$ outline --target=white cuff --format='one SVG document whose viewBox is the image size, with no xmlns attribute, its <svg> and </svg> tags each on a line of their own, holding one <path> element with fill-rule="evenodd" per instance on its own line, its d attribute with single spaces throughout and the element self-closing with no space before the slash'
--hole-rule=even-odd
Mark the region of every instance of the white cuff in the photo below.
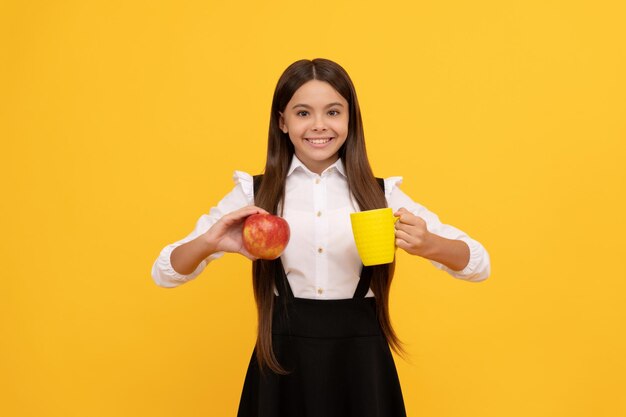
<svg viewBox="0 0 626 417">
<path fill-rule="evenodd" d="M 457 278 L 473 282 L 479 282 L 487 279 L 490 274 L 490 266 L 489 255 L 479 242 L 467 237 L 463 237 L 458 240 L 464 241 L 468 245 L 470 252 L 470 258 L 466 267 L 460 271 L 454 271 L 450 270 L 449 273 Z"/>
<path fill-rule="evenodd" d="M 178 286 L 194 279 L 205 269 L 208 263 L 215 259 L 219 258 L 224 255 L 224 252 L 217 252 L 212 254 L 203 260 L 191 274 L 181 274 L 174 270 L 171 264 L 170 258 L 173 250 L 185 242 L 179 242 L 179 243 L 166 246 L 161 252 L 159 256 L 153 265 L 152 270 L 152 278 L 158 286 L 169 288 L 177 287 Z"/>
</svg>

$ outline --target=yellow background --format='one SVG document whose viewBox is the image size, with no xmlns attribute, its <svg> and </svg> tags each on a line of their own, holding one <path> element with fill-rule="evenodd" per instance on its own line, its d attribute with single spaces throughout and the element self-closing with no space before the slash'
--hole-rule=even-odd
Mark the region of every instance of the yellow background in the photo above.
<svg viewBox="0 0 626 417">
<path fill-rule="evenodd" d="M 234 169 L 257 173 L 263 169 L 272 92 L 282 71 L 296 59 L 326 57 L 344 65 L 355 83 L 362 110 L 370 160 L 378 176 L 404 175 L 403 191 L 484 244 L 492 258 L 492 276 L 480 285 L 457 280 L 417 258 L 400 252 L 392 294 L 392 319 L 411 353 L 411 362 L 397 361 L 409 416 L 433 417 L 474 416 L 626 416 L 626 323 L 625 222 L 626 7 L 624 1 L 400 1 L 396 2 L 56 1 L 25 2 L 16 0 L 0 2 L 0 157 L 2 181 L 0 327 L 0 414 L 4 416 L 234 416 L 254 339 L 255 317 L 248 260 L 231 254 L 219 260 L 194 281 L 172 290 L 156 287 L 149 271 L 161 248 L 191 232 L 197 219 L 231 189 Z"/>
</svg>

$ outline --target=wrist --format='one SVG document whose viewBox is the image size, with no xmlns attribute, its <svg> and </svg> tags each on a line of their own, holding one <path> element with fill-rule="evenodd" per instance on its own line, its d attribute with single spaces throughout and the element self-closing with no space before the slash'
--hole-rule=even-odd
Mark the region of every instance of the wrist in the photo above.
<svg viewBox="0 0 626 417">
<path fill-rule="evenodd" d="M 440 256 L 442 249 L 442 240 L 443 238 L 433 233 L 427 232 L 424 238 L 424 242 L 422 247 L 421 256 L 430 260 L 434 260 Z"/>
<path fill-rule="evenodd" d="M 468 265 L 470 253 L 469 247 L 466 243 L 460 240 L 450 239 L 440 236 L 434 234 L 430 234 L 428 248 L 425 253 L 424 257 L 428 259 L 442 264 L 455 271 L 461 271 Z"/>
<path fill-rule="evenodd" d="M 204 257 L 207 257 L 214 253 L 219 251 L 217 239 L 211 236 L 210 231 L 201 236 L 201 239 L 199 239 L 201 247 L 201 251 L 207 256 Z"/>
</svg>

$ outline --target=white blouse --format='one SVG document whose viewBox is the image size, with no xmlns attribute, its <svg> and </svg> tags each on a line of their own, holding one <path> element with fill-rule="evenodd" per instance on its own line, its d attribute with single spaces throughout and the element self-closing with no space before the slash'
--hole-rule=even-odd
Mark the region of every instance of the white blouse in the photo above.
<svg viewBox="0 0 626 417">
<path fill-rule="evenodd" d="M 314 299 L 338 299 L 351 298 L 356 290 L 362 266 L 353 237 L 349 214 L 359 210 L 356 202 L 348 192 L 348 183 L 342 160 L 338 160 L 319 175 L 312 172 L 294 155 L 286 180 L 285 200 L 283 217 L 287 220 L 291 231 L 289 244 L 280 257 L 295 297 Z M 156 284 L 162 287 L 176 287 L 197 277 L 211 261 L 223 256 L 224 252 L 217 252 L 204 259 L 192 273 L 185 275 L 176 272 L 170 262 L 170 255 L 174 248 L 194 239 L 205 232 L 224 215 L 245 206 L 254 204 L 252 175 L 236 170 L 234 174 L 235 188 L 207 213 L 200 216 L 194 229 L 188 236 L 163 248 L 153 265 L 151 274 Z M 488 253 L 480 243 L 455 227 L 441 223 L 438 217 L 403 193 L 398 186 L 402 181 L 402 177 L 384 178 L 386 200 L 389 206 L 395 211 L 403 207 L 424 220 L 430 232 L 446 238 L 461 240 L 467 243 L 470 249 L 470 261 L 462 271 L 454 271 L 435 261 L 429 262 L 456 278 L 474 282 L 484 281 L 490 275 L 490 259 Z M 367 296 L 374 296 L 370 288 Z"/>
</svg>

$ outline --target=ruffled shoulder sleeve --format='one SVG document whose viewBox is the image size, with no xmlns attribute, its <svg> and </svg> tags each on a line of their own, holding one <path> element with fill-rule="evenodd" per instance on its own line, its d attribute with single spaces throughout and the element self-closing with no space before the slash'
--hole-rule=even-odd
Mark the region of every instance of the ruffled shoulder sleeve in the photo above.
<svg viewBox="0 0 626 417">
<path fill-rule="evenodd" d="M 233 175 L 233 179 L 236 185 L 241 185 L 244 193 L 249 200 L 254 200 L 253 177 L 249 174 L 245 172 L 236 170 Z"/>
<path fill-rule="evenodd" d="M 402 183 L 403 177 L 399 176 L 394 176 L 392 177 L 388 177 L 384 179 L 385 197 L 389 200 L 392 190 L 397 187 Z"/>
</svg>

